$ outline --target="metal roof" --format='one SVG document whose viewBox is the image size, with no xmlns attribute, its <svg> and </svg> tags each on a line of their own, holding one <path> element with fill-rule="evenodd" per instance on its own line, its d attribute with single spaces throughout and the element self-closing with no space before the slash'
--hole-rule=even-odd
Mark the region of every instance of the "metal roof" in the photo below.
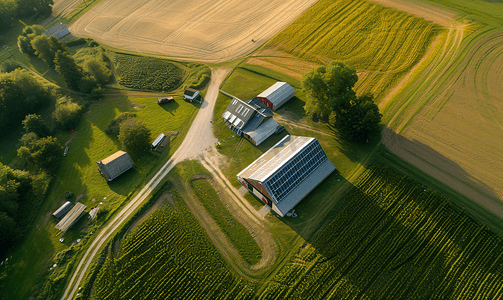
<svg viewBox="0 0 503 300">
<path fill-rule="evenodd" d="M 312 141 L 315 138 L 287 135 L 280 141 L 261 156 L 246 168 L 238 174 L 239 177 L 252 179 L 263 182 L 279 168 Z"/>
<path fill-rule="evenodd" d="M 117 151 L 117 152 L 106 158 L 102 160 L 97 162 L 97 163 L 102 174 L 109 182 L 114 179 L 132 167 L 134 163 L 130 157 L 126 152 L 122 151 Z"/>
<path fill-rule="evenodd" d="M 274 120 L 270 117 L 269 119 L 259 126 L 252 131 L 246 132 L 245 133 L 251 137 L 255 142 L 256 147 L 270 136 L 275 133 L 280 125 Z"/>
<path fill-rule="evenodd" d="M 87 207 L 81 203 L 76 203 L 76 204 L 68 213 L 55 227 L 55 228 L 65 232 L 70 228 L 86 213 L 85 210 Z"/>
<path fill-rule="evenodd" d="M 295 90 L 286 82 L 277 82 L 274 84 L 266 90 L 257 96 L 257 98 L 266 98 L 271 102 L 273 103 L 275 107 L 295 92 Z"/>
<path fill-rule="evenodd" d="M 241 130 L 255 114 L 257 112 L 255 108 L 249 104 L 237 98 L 233 98 L 222 116 L 227 122 L 227 120 L 231 123 L 237 128 Z"/>
<path fill-rule="evenodd" d="M 273 203 L 272 207 L 275 212 L 282 216 L 283 216 L 292 209 L 305 197 L 323 181 L 327 177 L 332 173 L 335 169 L 334 165 L 328 159 L 319 166 L 306 178 L 298 185 L 283 199 L 277 204 Z"/>
<path fill-rule="evenodd" d="M 157 147 L 157 146 L 164 138 L 165 136 L 162 132 L 154 141 L 151 145 L 153 147 Z"/>
<path fill-rule="evenodd" d="M 68 201 L 65 203 L 57 210 L 52 214 L 54 217 L 58 218 L 58 219 L 63 217 L 73 206 L 74 205 L 70 202 Z"/>
</svg>

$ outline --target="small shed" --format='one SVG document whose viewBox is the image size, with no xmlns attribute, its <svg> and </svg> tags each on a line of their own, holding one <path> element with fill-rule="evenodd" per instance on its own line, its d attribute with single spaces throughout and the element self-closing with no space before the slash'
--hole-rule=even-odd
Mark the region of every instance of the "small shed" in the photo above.
<svg viewBox="0 0 503 300">
<path fill-rule="evenodd" d="M 266 106 L 272 109 L 272 110 L 276 110 L 289 100 L 294 97 L 295 90 L 286 82 L 277 82 L 256 97 Z"/>
<path fill-rule="evenodd" d="M 65 216 L 55 227 L 57 229 L 63 232 L 65 232 L 78 222 L 78 220 L 85 214 L 86 214 L 85 210 L 87 207 L 81 203 L 76 203 L 76 204 Z"/>
<path fill-rule="evenodd" d="M 166 137 L 164 134 L 165 133 L 161 133 L 154 141 L 151 145 L 151 148 L 154 149 L 158 147 Z"/>
<path fill-rule="evenodd" d="M 52 214 L 55 218 L 60 219 L 64 217 L 67 213 L 73 206 L 74 205 L 70 202 L 68 201 L 65 203 L 57 210 Z"/>
<path fill-rule="evenodd" d="M 97 162 L 99 170 L 102 176 L 106 178 L 107 181 L 111 181 L 133 167 L 134 163 L 133 161 L 127 153 L 123 151 L 117 151 L 117 152 L 106 158 L 102 160 Z"/>
<path fill-rule="evenodd" d="M 195 100 L 199 95 L 199 91 L 196 90 L 192 88 L 186 88 L 184 94 L 184 99 L 191 102 Z"/>
<path fill-rule="evenodd" d="M 59 39 L 71 33 L 69 31 L 67 27 L 67 26 L 61 23 L 58 23 L 45 30 L 44 33 L 47 37 L 53 36 Z"/>
</svg>

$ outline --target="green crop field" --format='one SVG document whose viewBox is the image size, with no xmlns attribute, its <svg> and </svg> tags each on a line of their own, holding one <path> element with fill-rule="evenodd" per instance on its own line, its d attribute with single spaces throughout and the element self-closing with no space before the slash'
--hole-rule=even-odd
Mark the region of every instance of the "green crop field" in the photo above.
<svg viewBox="0 0 503 300">
<path fill-rule="evenodd" d="M 249 299 L 253 291 L 253 287 L 244 280 L 231 273 L 224 261 L 204 230 L 184 202 L 177 190 L 171 187 L 168 194 L 174 201 L 174 206 L 166 205 L 154 212 L 130 234 L 126 236 L 117 255 L 110 253 L 107 258 L 96 279 L 94 299 L 237 299 Z"/>
<path fill-rule="evenodd" d="M 441 28 L 432 23 L 397 10 L 362 0 L 321 0 L 308 10 L 304 14 L 278 34 L 264 48 L 264 59 L 269 59 L 267 49 L 274 49 L 279 52 L 278 57 L 285 56 L 280 53 L 287 53 L 302 59 L 319 64 L 324 64 L 332 60 L 339 60 L 357 69 L 360 73 L 360 80 L 357 85 L 359 93 L 371 92 L 379 98 L 414 66 L 423 56 Z M 260 58 L 260 52 L 255 55 Z"/>
<path fill-rule="evenodd" d="M 186 72 L 178 65 L 166 60 L 157 58 L 120 54 L 116 54 L 114 57 L 114 61 L 116 68 L 116 75 L 120 84 L 126 87 L 131 88 L 148 91 L 171 91 L 179 87 L 183 81 Z"/>
<path fill-rule="evenodd" d="M 257 243 L 248 232 L 245 226 L 238 222 L 225 206 L 209 183 L 203 179 L 191 180 L 191 186 L 193 191 L 205 209 L 212 217 L 219 226 L 235 249 L 237 250 L 239 254 L 248 264 L 253 265 L 260 261 L 261 257 L 261 250 Z"/>
<path fill-rule="evenodd" d="M 381 165 L 375 165 L 364 173 L 346 195 L 347 204 L 339 210 L 333 211 L 332 215 L 309 242 L 305 244 L 291 260 L 273 279 L 267 286 L 261 299 L 501 299 L 503 286 L 503 255 L 501 250 L 503 241 L 484 227 L 453 207 L 446 198 L 418 184 L 407 177 L 398 175 Z"/>
</svg>

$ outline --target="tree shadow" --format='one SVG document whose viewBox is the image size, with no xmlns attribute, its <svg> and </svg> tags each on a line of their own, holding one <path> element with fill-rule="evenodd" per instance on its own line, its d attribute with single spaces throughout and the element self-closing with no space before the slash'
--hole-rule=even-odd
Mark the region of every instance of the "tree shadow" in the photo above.
<svg viewBox="0 0 503 300">
<path fill-rule="evenodd" d="M 288 116 L 287 119 L 292 121 L 297 122 L 303 119 L 306 115 L 306 113 L 304 109 L 305 103 L 306 102 L 302 100 L 296 96 L 295 96 L 282 106 L 276 111 L 278 114 L 282 115 L 286 114 Z"/>
</svg>

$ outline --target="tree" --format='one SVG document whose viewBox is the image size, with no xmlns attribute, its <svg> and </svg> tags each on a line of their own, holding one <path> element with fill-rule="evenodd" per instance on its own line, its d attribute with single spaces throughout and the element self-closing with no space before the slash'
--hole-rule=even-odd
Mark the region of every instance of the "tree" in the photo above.
<svg viewBox="0 0 503 300">
<path fill-rule="evenodd" d="M 144 122 L 135 118 L 131 118 L 133 119 L 128 119 L 122 122 L 120 126 L 119 134 L 118 138 L 121 143 L 126 149 L 139 151 L 147 148 L 150 142 L 151 138 L 151 134 L 149 129 L 145 126 Z"/>
<path fill-rule="evenodd" d="M 38 137 L 44 137 L 48 135 L 50 131 L 47 125 L 40 115 L 34 114 L 28 114 L 22 122 L 26 133 L 34 132 Z"/>
<path fill-rule="evenodd" d="M 378 107 L 373 101 L 373 97 L 370 95 L 366 95 L 359 97 L 351 102 L 351 106 L 346 110 L 340 113 L 336 119 L 336 126 L 339 130 L 347 139 L 358 142 L 362 142 L 366 140 L 374 133 L 378 132 L 380 120 L 382 116 L 379 111 Z"/>
<path fill-rule="evenodd" d="M 53 116 L 56 122 L 64 129 L 68 129 L 76 125 L 79 120 L 82 108 L 79 104 L 72 102 L 69 97 L 65 96 L 65 97 L 60 98 L 57 102 L 55 111 L 53 112 Z"/>
<path fill-rule="evenodd" d="M 27 26 L 23 29 L 22 33 L 18 38 L 18 49 L 19 47 L 20 52 L 31 55 L 31 54 L 35 54 L 35 50 L 32 46 L 31 42 L 35 37 L 43 35 L 44 29 L 42 26 L 38 25 L 33 25 L 31 26 Z"/>
<path fill-rule="evenodd" d="M 50 47 L 49 43 L 49 39 L 44 35 L 39 35 L 31 40 L 31 43 L 32 47 L 35 51 L 35 55 L 37 55 L 39 59 L 40 59 L 45 62 L 48 66 L 53 67 L 54 65 L 54 53 L 52 53 Z"/>
<path fill-rule="evenodd" d="M 20 125 L 26 114 L 37 112 L 51 102 L 52 95 L 49 89 L 38 81 L 35 78 L 31 73 L 25 70 L 17 69 L 9 73 L 0 74 L 0 132 L 5 133 L 13 128 Z"/>
<path fill-rule="evenodd" d="M 62 157 L 63 148 L 57 139 L 54 137 L 49 136 L 49 137 L 42 138 L 32 141 L 26 146 L 21 146 L 18 150 L 18 155 L 34 165 L 39 168 L 52 174 L 56 172 Z"/>
<path fill-rule="evenodd" d="M 59 50 L 56 52 L 55 59 L 56 70 L 64 80 L 67 86 L 72 89 L 78 91 L 79 89 L 80 82 L 83 76 L 82 68 L 78 66 L 72 56 L 66 52 Z"/>
<path fill-rule="evenodd" d="M 310 95 L 305 107 L 306 111 L 316 113 L 321 119 L 328 119 L 331 115 L 335 120 L 335 126 L 343 136 L 352 141 L 364 141 L 373 133 L 377 132 L 382 117 L 377 106 L 373 101 L 373 96 L 367 95 L 357 97 L 353 89 L 358 79 L 356 71 L 346 66 L 340 62 L 333 62 L 326 67 L 320 67 L 306 74 L 303 83 L 304 87 L 309 91 Z"/>
<path fill-rule="evenodd" d="M 356 93 L 352 90 L 358 79 L 356 71 L 344 65 L 343 63 L 334 61 L 327 66 L 322 66 L 307 73 L 303 79 L 303 85 L 310 94 L 310 98 L 307 102 L 304 108 L 309 113 L 316 113 L 322 119 L 328 119 L 331 113 L 337 114 L 350 106 L 350 102 L 355 99 Z"/>
<path fill-rule="evenodd" d="M 111 72 L 106 66 L 104 62 L 102 62 L 95 60 L 88 60 L 84 62 L 84 69 L 87 73 L 91 74 L 96 78 L 100 85 L 104 85 L 111 81 Z"/>
<path fill-rule="evenodd" d="M 1 64 L 1 72 L 8 73 L 15 70 L 15 69 L 22 68 L 19 63 L 19 62 L 16 61 L 11 59 L 8 59 Z"/>
</svg>

